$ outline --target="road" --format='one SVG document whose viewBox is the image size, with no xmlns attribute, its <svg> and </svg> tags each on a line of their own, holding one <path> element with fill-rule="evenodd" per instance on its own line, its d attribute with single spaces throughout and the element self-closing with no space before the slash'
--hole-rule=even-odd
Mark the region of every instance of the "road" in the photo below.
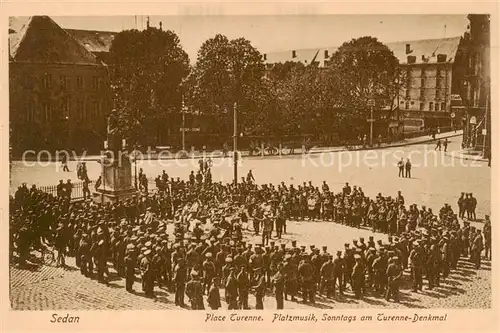
<svg viewBox="0 0 500 333">
<path fill-rule="evenodd" d="M 468 161 L 448 156 L 442 152 L 434 151 L 434 144 L 420 144 L 410 146 L 377 150 L 323 153 L 300 156 L 252 157 L 242 159 L 238 171 L 240 178 L 252 170 L 257 183 L 277 183 L 298 184 L 310 180 L 318 187 L 325 179 L 333 191 L 339 191 L 345 182 L 360 186 L 367 195 L 374 196 L 378 193 L 394 196 L 401 190 L 407 202 L 430 207 L 436 213 L 446 201 L 456 210 L 456 202 L 461 192 L 473 193 L 478 202 L 477 215 L 481 218 L 490 212 L 491 170 L 485 162 Z M 11 178 L 11 193 L 22 182 L 44 186 L 57 184 L 60 179 L 70 179 L 74 182 L 78 181 L 76 174 L 76 162 L 69 162 L 70 172 L 63 172 L 59 163 L 48 163 L 44 166 L 37 164 L 33 166 L 23 165 L 23 162 L 13 162 Z M 187 179 L 190 171 L 198 168 L 198 160 L 188 160 L 138 161 L 138 168 L 142 168 L 148 177 L 155 177 L 164 170 L 172 177 Z M 213 160 L 214 164 L 212 171 L 214 181 L 231 182 L 233 178 L 233 163 L 231 158 Z M 410 157 L 413 165 L 411 178 L 398 178 L 397 161 L 402 157 Z M 100 163 L 88 161 L 87 164 L 89 177 L 94 180 L 100 175 Z M 449 151 L 459 151 L 461 140 L 459 136 L 450 139 Z"/>
</svg>

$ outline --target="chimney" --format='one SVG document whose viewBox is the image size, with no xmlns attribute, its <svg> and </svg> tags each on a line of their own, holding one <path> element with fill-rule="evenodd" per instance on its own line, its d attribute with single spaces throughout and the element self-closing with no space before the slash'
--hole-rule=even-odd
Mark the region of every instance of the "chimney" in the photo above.
<svg viewBox="0 0 500 333">
<path fill-rule="evenodd" d="M 325 50 L 324 53 L 324 58 L 327 59 L 329 58 L 329 54 L 328 50 Z"/>
<path fill-rule="evenodd" d="M 406 44 L 406 54 L 408 54 L 412 53 L 411 46 L 410 44 Z"/>
<path fill-rule="evenodd" d="M 266 61 L 267 59 L 267 54 L 263 54 L 263 60 Z"/>
<path fill-rule="evenodd" d="M 297 54 L 296 56 L 296 50 L 292 50 L 292 58 L 296 58 Z"/>
<path fill-rule="evenodd" d="M 162 23 L 160 20 L 159 25 L 159 30 L 162 31 Z"/>
</svg>

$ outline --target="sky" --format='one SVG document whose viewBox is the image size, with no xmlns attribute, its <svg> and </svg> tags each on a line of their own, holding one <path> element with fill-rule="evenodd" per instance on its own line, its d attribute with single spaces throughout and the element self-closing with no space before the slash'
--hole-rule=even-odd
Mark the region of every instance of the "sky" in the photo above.
<svg viewBox="0 0 500 333">
<path fill-rule="evenodd" d="M 183 48 L 189 55 L 191 62 L 195 62 L 197 53 L 203 42 L 219 33 L 225 35 L 230 39 L 243 37 L 249 40 L 261 53 L 307 48 L 339 46 L 350 39 L 369 35 L 377 38 L 383 42 L 388 42 L 461 36 L 465 32 L 468 22 L 466 15 L 299 15 L 270 15 L 240 16 L 181 15 L 177 16 L 149 16 L 151 26 L 158 27 L 161 20 L 163 30 L 173 30 L 179 37 Z M 60 17 L 51 17 L 63 28 L 95 30 L 118 31 L 135 28 L 139 29 L 146 27 L 146 16 L 70 16 Z"/>
</svg>

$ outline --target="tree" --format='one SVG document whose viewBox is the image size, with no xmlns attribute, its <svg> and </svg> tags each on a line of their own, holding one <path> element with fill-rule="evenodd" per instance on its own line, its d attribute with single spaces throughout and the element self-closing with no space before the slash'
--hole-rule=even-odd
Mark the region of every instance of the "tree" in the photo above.
<svg viewBox="0 0 500 333">
<path fill-rule="evenodd" d="M 198 53 L 197 61 L 191 76 L 188 81 L 189 85 L 187 93 L 188 103 L 194 109 L 202 113 L 213 115 L 211 127 L 214 134 L 229 133 L 234 103 L 237 102 L 239 128 L 246 128 L 254 120 L 255 112 L 261 108 L 266 92 L 263 86 L 264 66 L 261 54 L 251 45 L 250 41 L 243 38 L 239 38 L 231 41 L 225 36 L 219 34 L 207 40 L 201 47 Z"/>
<path fill-rule="evenodd" d="M 144 31 L 132 30 L 123 31 L 116 35 L 110 48 L 111 76 L 115 105 L 119 112 L 119 126 L 121 134 L 135 142 L 140 138 L 151 139 L 162 122 L 157 121 L 161 118 L 166 119 L 168 114 L 179 112 L 181 108 L 181 93 L 180 88 L 181 82 L 188 76 L 190 69 L 188 56 L 180 44 L 179 37 L 173 32 L 150 27 Z"/>
<path fill-rule="evenodd" d="M 356 116 L 367 119 L 369 109 L 368 102 L 372 98 L 375 102 L 375 109 L 387 109 L 392 110 L 395 99 L 404 81 L 398 69 L 398 60 L 390 49 L 375 38 L 371 37 L 362 37 L 345 43 L 332 55 L 329 69 L 328 70 L 332 76 L 338 77 L 341 81 L 339 101 L 340 106 L 353 110 Z"/>
</svg>

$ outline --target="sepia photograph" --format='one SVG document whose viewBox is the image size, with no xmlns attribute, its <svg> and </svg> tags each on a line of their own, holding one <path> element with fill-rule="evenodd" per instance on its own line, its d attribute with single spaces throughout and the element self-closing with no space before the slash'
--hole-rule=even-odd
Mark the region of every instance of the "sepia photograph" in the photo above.
<svg viewBox="0 0 500 333">
<path fill-rule="evenodd" d="M 330 310 L 353 309 L 486 309 L 492 308 L 492 168 L 490 13 L 370 15 L 158 15 L 60 16 L 55 15 L 13 16 L 8 17 L 9 181 L 9 291 L 11 311 L 50 310 L 50 323 L 79 323 L 78 310 L 203 310 L 199 322 L 223 321 L 229 309 L 232 321 L 262 321 L 258 310 L 273 310 L 268 322 L 301 321 L 349 322 L 358 320 Z M 446 322 L 446 312 L 425 311 L 405 321 Z M 280 310 L 303 310 L 292 315 Z"/>
</svg>

